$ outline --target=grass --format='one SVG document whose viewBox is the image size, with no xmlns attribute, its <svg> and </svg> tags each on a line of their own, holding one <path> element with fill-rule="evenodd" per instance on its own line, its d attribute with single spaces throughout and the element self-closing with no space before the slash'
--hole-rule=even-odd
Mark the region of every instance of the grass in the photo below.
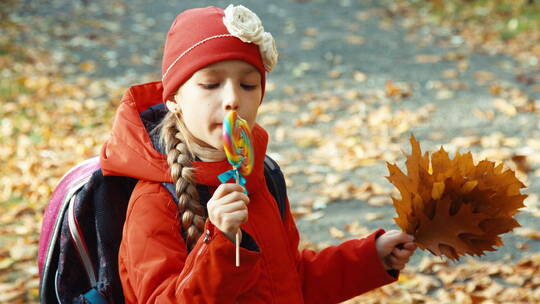
<svg viewBox="0 0 540 304">
<path fill-rule="evenodd" d="M 433 0 L 410 0 L 409 2 L 417 7 L 422 11 L 432 16 L 434 21 L 438 23 L 450 22 L 454 24 L 475 24 L 481 26 L 489 27 L 492 31 L 498 33 L 501 38 L 506 39 L 512 38 L 521 33 L 525 33 L 531 31 L 540 31 L 540 0 Z"/>
<path fill-rule="evenodd" d="M 4 101 L 10 101 L 14 99 L 17 95 L 21 94 L 25 94 L 29 93 L 29 90 L 16 79 L 13 77 L 9 76 L 4 78 L 0 79 L 0 100 Z"/>
</svg>

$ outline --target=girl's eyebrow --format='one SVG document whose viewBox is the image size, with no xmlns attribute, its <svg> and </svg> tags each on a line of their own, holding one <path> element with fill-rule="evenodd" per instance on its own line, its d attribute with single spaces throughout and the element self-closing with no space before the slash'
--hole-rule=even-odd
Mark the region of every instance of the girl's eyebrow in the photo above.
<svg viewBox="0 0 540 304">
<path fill-rule="evenodd" d="M 259 71 L 255 68 L 251 66 L 247 67 L 241 70 L 242 73 L 247 74 L 255 72 L 257 72 Z"/>
</svg>

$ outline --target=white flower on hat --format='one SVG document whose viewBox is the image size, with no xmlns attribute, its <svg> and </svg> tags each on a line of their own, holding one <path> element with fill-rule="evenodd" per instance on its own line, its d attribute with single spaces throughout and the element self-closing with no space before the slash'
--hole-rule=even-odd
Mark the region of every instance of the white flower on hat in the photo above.
<svg viewBox="0 0 540 304">
<path fill-rule="evenodd" d="M 225 15 L 223 21 L 229 33 L 238 38 L 244 42 L 251 43 L 251 42 L 256 43 L 262 39 L 262 34 L 264 30 L 262 23 L 258 16 L 250 10 L 242 5 L 234 6 L 231 4 L 224 11 Z"/>
<path fill-rule="evenodd" d="M 265 69 L 270 73 L 277 62 L 278 54 L 274 39 L 270 33 L 264 31 L 264 28 L 261 21 L 257 15 L 247 8 L 241 5 L 235 6 L 231 4 L 224 10 L 223 22 L 230 34 L 247 43 L 254 43 L 258 45 Z"/>
<path fill-rule="evenodd" d="M 260 44 L 259 42 L 259 47 L 261 54 L 263 58 L 263 62 L 265 69 L 269 72 L 271 72 L 273 68 L 277 63 L 278 59 L 278 54 L 274 38 L 269 32 L 264 32 L 262 36 L 264 36 Z"/>
</svg>

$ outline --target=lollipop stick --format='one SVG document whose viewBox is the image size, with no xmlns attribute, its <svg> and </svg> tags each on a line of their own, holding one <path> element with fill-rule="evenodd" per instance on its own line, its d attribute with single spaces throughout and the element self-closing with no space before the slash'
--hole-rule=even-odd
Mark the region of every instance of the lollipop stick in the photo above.
<svg viewBox="0 0 540 304">
<path fill-rule="evenodd" d="M 240 241 L 241 233 L 239 228 L 236 234 L 235 245 L 235 254 L 236 260 L 235 258 L 236 263 L 236 267 L 239 267 L 240 265 Z M 239 184 L 239 172 L 240 171 L 236 170 L 236 184 Z"/>
<path fill-rule="evenodd" d="M 240 252 L 239 248 L 240 238 L 240 230 L 238 230 L 236 234 L 236 267 L 239 267 L 240 265 Z"/>
</svg>

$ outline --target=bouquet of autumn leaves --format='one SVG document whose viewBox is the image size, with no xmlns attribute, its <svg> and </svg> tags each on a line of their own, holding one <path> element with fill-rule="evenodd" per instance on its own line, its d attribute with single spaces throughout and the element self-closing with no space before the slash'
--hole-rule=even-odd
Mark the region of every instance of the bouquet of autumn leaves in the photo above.
<svg viewBox="0 0 540 304">
<path fill-rule="evenodd" d="M 492 162 L 484 160 L 475 165 L 471 153 L 462 154 L 456 153 L 454 158 L 450 159 L 448 153 L 442 148 L 431 155 L 431 163 L 428 153 L 422 154 L 418 141 L 411 135 L 412 152 L 406 159 L 407 174 L 405 174 L 395 165 L 387 163 L 389 174 L 388 179 L 400 191 L 401 199 L 393 198 L 393 203 L 397 213 L 396 223 L 404 232 L 415 236 L 418 247 L 439 256 L 443 255 L 455 261 L 462 255 L 483 255 L 485 251 L 495 251 L 494 246 L 503 246 L 500 235 L 520 226 L 513 216 L 524 206 L 523 202 L 527 195 L 520 194 L 520 189 L 525 187 L 516 177 L 512 170 L 503 170 L 503 164 L 496 165 Z"/>
</svg>

